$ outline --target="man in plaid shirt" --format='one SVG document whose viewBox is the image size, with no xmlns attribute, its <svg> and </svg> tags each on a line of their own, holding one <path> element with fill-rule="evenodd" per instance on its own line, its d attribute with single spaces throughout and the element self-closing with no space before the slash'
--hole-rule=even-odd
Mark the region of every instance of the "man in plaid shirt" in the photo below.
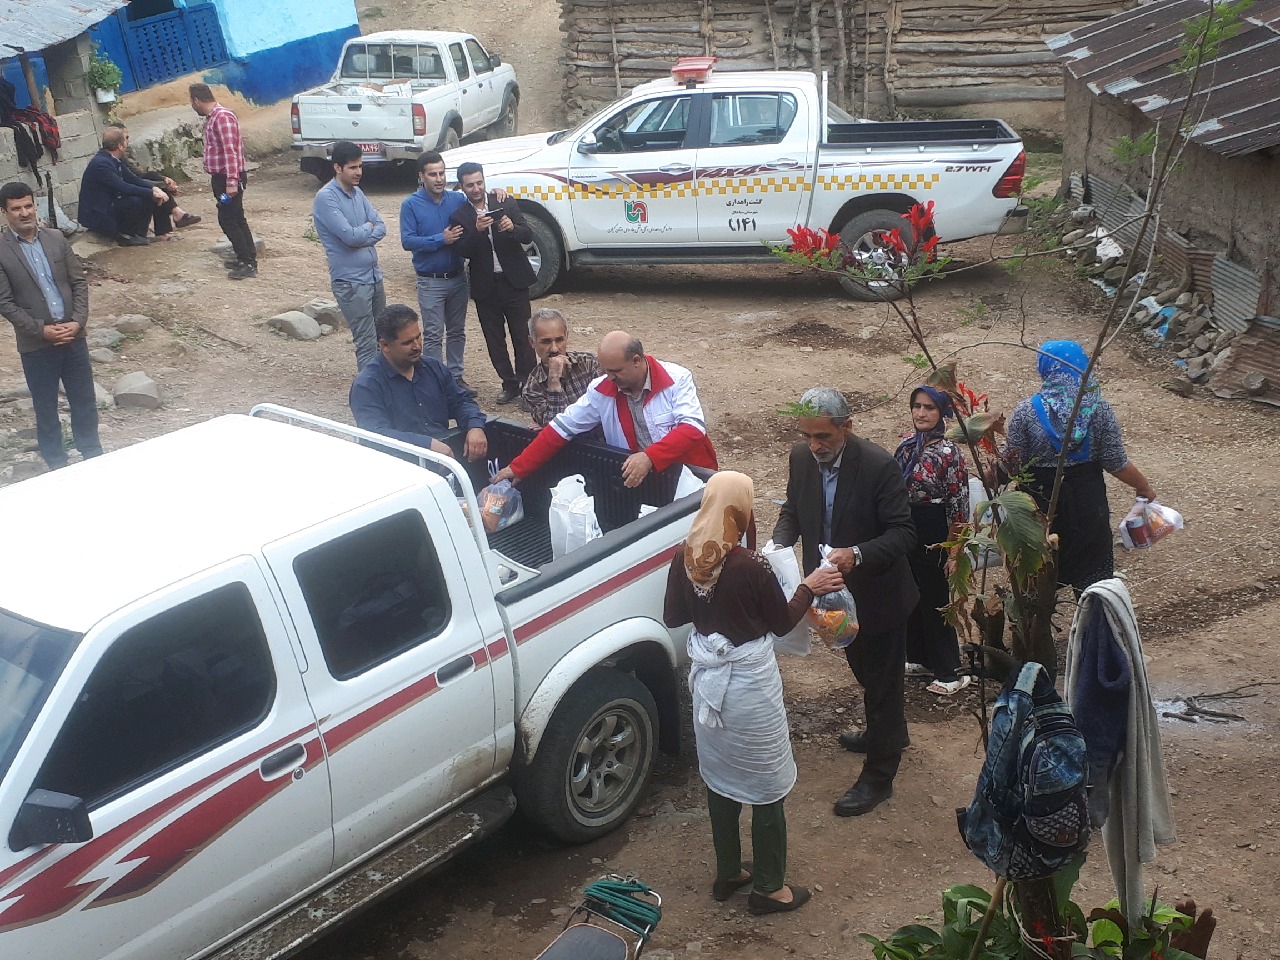
<svg viewBox="0 0 1280 960">
<path fill-rule="evenodd" d="M 204 135 L 204 170 L 211 176 L 211 188 L 216 201 L 219 225 L 232 245 L 236 257 L 226 263 L 231 280 L 257 277 L 257 264 L 254 240 L 243 211 L 243 193 L 248 184 L 239 121 L 233 112 L 218 104 L 209 86 L 203 82 L 189 85 L 190 102 L 194 111 L 206 120 Z"/>
<path fill-rule="evenodd" d="M 592 353 L 568 351 L 568 325 L 562 312 L 546 307 L 534 313 L 529 320 L 529 338 L 539 362 L 530 373 L 523 388 L 522 398 L 535 423 L 543 428 L 586 392 L 591 382 L 604 375 Z M 603 441 L 601 431 L 595 427 L 588 438 Z"/>
</svg>

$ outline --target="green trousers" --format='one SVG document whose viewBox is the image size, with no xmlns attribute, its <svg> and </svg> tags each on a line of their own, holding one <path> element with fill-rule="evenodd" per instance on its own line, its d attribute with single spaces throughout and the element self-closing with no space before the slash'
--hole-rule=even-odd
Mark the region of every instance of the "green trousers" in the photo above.
<svg viewBox="0 0 1280 960">
<path fill-rule="evenodd" d="M 752 814 L 753 889 L 762 894 L 770 894 L 783 888 L 786 872 L 786 826 L 783 799 L 770 804 L 750 806 Z M 727 880 L 739 877 L 742 869 L 741 841 L 739 824 L 742 804 L 720 795 L 708 788 L 707 795 L 713 842 L 717 863 L 716 879 Z"/>
</svg>

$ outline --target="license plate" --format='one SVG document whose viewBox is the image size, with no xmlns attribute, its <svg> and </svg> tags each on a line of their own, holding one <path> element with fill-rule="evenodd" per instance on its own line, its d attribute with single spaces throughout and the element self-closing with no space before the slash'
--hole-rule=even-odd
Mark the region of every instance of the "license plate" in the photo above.
<svg viewBox="0 0 1280 960">
<path fill-rule="evenodd" d="M 357 144 L 366 156 L 372 155 L 381 156 L 383 151 L 383 145 L 379 142 L 361 142 Z"/>
</svg>

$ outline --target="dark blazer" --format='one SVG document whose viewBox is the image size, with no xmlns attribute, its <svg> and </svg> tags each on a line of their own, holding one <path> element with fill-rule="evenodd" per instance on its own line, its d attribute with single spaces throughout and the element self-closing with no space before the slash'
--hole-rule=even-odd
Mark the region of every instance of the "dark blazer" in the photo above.
<svg viewBox="0 0 1280 960">
<path fill-rule="evenodd" d="M 834 498 L 831 547 L 859 547 L 863 558 L 844 578 L 857 603 L 861 630 L 866 633 L 880 633 L 903 625 L 920 597 L 906 557 L 917 541 L 906 490 L 898 464 L 886 450 L 862 438 L 851 436 L 844 449 Z M 789 546 L 801 540 L 804 572 L 810 572 L 820 563 L 819 548 L 823 535 L 824 500 L 818 465 L 805 443 L 798 443 L 791 451 L 786 499 L 771 537 L 777 545 Z"/>
<path fill-rule="evenodd" d="M 522 246 L 532 241 L 532 231 L 525 221 L 516 201 L 509 196 L 501 205 L 491 192 L 488 196 L 488 209 L 495 212 L 500 211 L 511 219 L 514 229 L 510 232 L 497 231 L 496 222 L 486 233 L 476 230 L 476 211 L 469 201 L 451 216 L 452 221 L 462 226 L 465 232 L 459 243 L 459 250 L 469 261 L 469 271 L 472 297 L 480 300 L 493 290 L 494 283 L 493 257 L 490 253 L 489 233 L 493 234 L 493 245 L 507 282 L 517 289 L 528 289 L 535 281 L 536 275 Z"/>
<path fill-rule="evenodd" d="M 11 229 L 0 229 L 0 312 L 15 328 L 17 348 L 21 354 L 49 347 L 50 343 L 43 338 L 42 330 L 45 325 L 54 322 L 38 280 Z M 40 227 L 38 237 L 65 305 L 66 314 L 64 321 L 71 320 L 80 324 L 79 336 L 84 337 L 88 315 L 88 285 L 81 262 L 64 236 L 58 231 Z"/>
<path fill-rule="evenodd" d="M 124 162 L 102 149 L 89 160 L 81 179 L 77 217 L 88 230 L 114 237 L 120 232 L 115 204 L 118 199 L 125 196 L 135 196 L 153 204 L 152 191 L 155 184 L 133 173 Z"/>
</svg>

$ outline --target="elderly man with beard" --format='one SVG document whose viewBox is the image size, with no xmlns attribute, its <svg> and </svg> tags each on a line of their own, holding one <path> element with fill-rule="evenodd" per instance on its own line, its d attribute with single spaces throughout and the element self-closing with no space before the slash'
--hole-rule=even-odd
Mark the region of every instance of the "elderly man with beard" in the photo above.
<svg viewBox="0 0 1280 960">
<path fill-rule="evenodd" d="M 801 439 L 791 450 L 786 499 L 771 537 L 777 545 L 790 546 L 801 540 L 804 572 L 811 572 L 820 564 L 820 543 L 835 547 L 828 559 L 841 571 L 858 607 L 861 630 L 844 652 L 852 672 L 864 689 L 865 731 L 840 735 L 844 748 L 867 756 L 857 782 L 833 805 L 836 816 L 862 816 L 890 797 L 903 750 L 909 743 L 904 710 L 905 627 L 919 597 L 907 558 L 916 541 L 906 488 L 894 457 L 875 444 L 853 434 L 848 400 L 834 388 L 816 387 L 802 395 L 797 426 Z"/>
</svg>

